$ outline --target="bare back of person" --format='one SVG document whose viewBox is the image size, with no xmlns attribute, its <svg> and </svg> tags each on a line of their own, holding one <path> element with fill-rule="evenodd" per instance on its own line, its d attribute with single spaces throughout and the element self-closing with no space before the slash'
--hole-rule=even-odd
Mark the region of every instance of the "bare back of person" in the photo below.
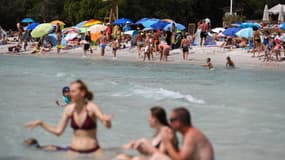
<svg viewBox="0 0 285 160">
<path fill-rule="evenodd" d="M 213 148 L 211 144 L 205 135 L 199 130 L 195 128 L 190 128 L 186 134 L 183 141 L 184 141 L 183 146 L 186 149 L 188 149 L 188 147 L 194 147 L 193 151 L 189 158 L 189 159 L 194 160 L 212 160 L 214 159 L 214 155 Z M 181 149 L 183 149 L 182 147 Z"/>
</svg>

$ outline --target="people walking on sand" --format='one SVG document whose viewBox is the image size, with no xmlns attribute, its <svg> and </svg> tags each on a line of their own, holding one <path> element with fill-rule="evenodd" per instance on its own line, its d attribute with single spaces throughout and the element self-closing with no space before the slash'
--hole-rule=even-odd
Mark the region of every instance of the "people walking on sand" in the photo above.
<svg viewBox="0 0 285 160">
<path fill-rule="evenodd" d="M 235 64 L 234 63 L 230 57 L 229 55 L 226 59 L 227 59 L 226 66 L 227 69 L 234 69 L 235 68 Z"/>
<path fill-rule="evenodd" d="M 91 39 L 91 35 L 90 31 L 88 31 L 85 33 L 84 40 L 83 50 L 84 50 L 82 57 L 86 57 L 87 56 L 87 52 L 90 51 L 90 53 L 93 53 L 93 51 L 91 47 L 91 43 L 92 43 Z"/>
<path fill-rule="evenodd" d="M 207 23 L 206 24 L 205 20 L 202 20 L 201 25 L 200 23 L 199 28 L 201 31 L 200 36 L 201 40 L 200 41 L 200 45 L 201 47 L 205 46 L 207 37 L 208 35 L 208 31 L 209 27 Z"/>
<path fill-rule="evenodd" d="M 211 61 L 211 58 L 207 58 L 206 64 L 202 65 L 204 67 L 208 68 L 209 70 L 213 70 L 214 68 L 214 67 Z"/>
<path fill-rule="evenodd" d="M 144 46 L 143 33 L 144 32 L 140 32 L 137 37 L 137 44 L 138 58 L 142 57 L 141 56 L 142 48 Z"/>
<path fill-rule="evenodd" d="M 57 54 L 60 54 L 60 51 L 62 47 L 61 44 L 62 39 L 62 35 L 60 23 L 57 23 L 55 30 L 56 35 L 57 39 L 57 47 L 56 45 L 57 50 Z"/>
<path fill-rule="evenodd" d="M 147 60 L 146 59 L 147 57 L 150 62 L 151 58 L 151 46 L 152 48 L 151 43 L 151 39 L 150 34 L 147 34 L 144 45 L 144 57 L 143 61 Z"/>
<path fill-rule="evenodd" d="M 23 26 L 19 23 L 17 23 L 18 35 L 18 43 L 21 44 L 22 44 L 23 40 L 23 36 L 24 30 Z"/>
<path fill-rule="evenodd" d="M 253 39 L 252 37 L 253 45 L 253 53 L 252 57 L 255 57 L 255 53 L 256 51 L 258 52 L 258 56 L 256 57 L 260 58 L 261 48 L 262 50 L 261 45 L 261 41 L 260 32 L 259 32 L 257 27 L 255 25 L 253 28 Z"/>
<path fill-rule="evenodd" d="M 162 142 L 165 146 L 166 152 L 169 154 L 167 155 L 157 152 L 150 160 L 171 160 L 169 159 L 176 160 L 214 160 L 214 151 L 213 146 L 208 138 L 197 128 L 193 126 L 190 112 L 184 107 L 178 107 L 171 111 L 170 118 L 170 122 L 172 129 L 166 129 L 163 133 L 162 138 Z M 173 133 L 172 128 L 177 132 L 182 133 L 182 141 L 183 141 L 182 145 L 178 150 L 173 144 L 173 137 L 175 137 L 175 133 Z"/>
<path fill-rule="evenodd" d="M 113 56 L 113 58 L 117 58 L 117 51 L 119 48 L 120 44 L 118 39 L 116 38 L 114 38 L 111 44 Z"/>
<path fill-rule="evenodd" d="M 101 37 L 99 38 L 99 42 L 101 50 L 101 56 L 104 56 L 105 54 L 105 49 L 107 45 L 107 39 L 105 33 L 106 32 L 101 32 Z"/>
<path fill-rule="evenodd" d="M 112 116 L 104 114 L 101 110 L 95 103 L 91 102 L 93 99 L 93 93 L 89 91 L 85 83 L 81 80 L 77 80 L 72 82 L 70 86 L 70 95 L 72 102 L 65 107 L 58 125 L 54 127 L 41 120 L 38 120 L 25 124 L 25 127 L 28 128 L 33 129 L 39 126 L 51 133 L 57 136 L 59 136 L 63 134 L 67 126 L 67 123 L 70 121 L 71 128 L 73 129 L 73 134 L 70 146 L 64 150 L 69 152 L 83 154 L 95 154 L 101 151 L 100 145 L 97 138 L 97 130 L 98 132 L 97 120 L 100 120 L 106 128 L 111 128 L 111 124 Z"/>
<path fill-rule="evenodd" d="M 189 53 L 190 41 L 187 39 L 186 35 L 185 35 L 182 40 L 181 43 L 180 47 L 182 48 L 183 56 L 183 60 L 185 61 L 189 60 Z"/>
</svg>

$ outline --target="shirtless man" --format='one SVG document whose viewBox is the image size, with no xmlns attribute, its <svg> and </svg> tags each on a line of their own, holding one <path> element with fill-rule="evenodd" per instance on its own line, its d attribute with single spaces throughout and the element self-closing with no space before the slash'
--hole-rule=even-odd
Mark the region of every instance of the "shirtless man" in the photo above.
<svg viewBox="0 0 285 160">
<path fill-rule="evenodd" d="M 202 67 L 205 67 L 209 69 L 210 70 L 214 70 L 214 67 L 211 61 L 211 58 L 207 58 L 206 64 L 202 65 Z"/>
<path fill-rule="evenodd" d="M 201 48 L 203 44 L 204 46 L 205 45 L 207 36 L 208 36 L 208 32 L 207 34 L 208 30 L 208 24 L 204 21 L 206 20 L 203 20 L 199 27 L 201 30 L 200 37 L 201 39 L 200 44 Z M 204 44 L 203 43 L 204 40 Z"/>
<path fill-rule="evenodd" d="M 186 61 L 188 60 L 189 54 L 190 41 L 188 40 L 186 36 L 184 36 L 181 42 L 181 46 L 183 53 L 183 60 Z"/>
<path fill-rule="evenodd" d="M 183 143 L 182 147 L 178 150 L 177 151 L 171 142 L 171 139 L 175 136 L 171 130 L 166 129 L 162 137 L 163 143 L 164 143 L 169 156 L 163 155 L 158 153 L 154 155 L 151 159 L 154 160 L 170 160 L 168 159 L 175 160 L 214 160 L 214 151 L 211 143 L 207 137 L 198 129 L 193 127 L 191 121 L 191 116 L 189 111 L 185 108 L 181 107 L 182 108 L 177 108 L 173 110 L 170 116 L 170 119 L 171 127 L 175 130 L 181 133 L 183 137 Z"/>
</svg>

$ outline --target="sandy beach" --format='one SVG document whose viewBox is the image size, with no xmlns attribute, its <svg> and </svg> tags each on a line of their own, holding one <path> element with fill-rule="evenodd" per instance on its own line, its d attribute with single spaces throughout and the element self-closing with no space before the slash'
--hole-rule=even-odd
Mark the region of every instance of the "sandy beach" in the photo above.
<svg viewBox="0 0 285 160">
<path fill-rule="evenodd" d="M 218 47 L 206 47 L 194 46 L 190 51 L 190 61 L 183 61 L 182 54 L 182 50 L 180 49 L 171 50 L 168 58 L 168 62 L 159 62 L 159 55 L 155 55 L 154 59 L 151 61 L 145 61 L 145 63 L 156 63 L 181 64 L 190 64 L 201 65 L 205 63 L 207 57 L 211 57 L 214 66 L 225 66 L 227 56 L 230 56 L 238 68 L 264 68 L 281 70 L 285 70 L 285 62 L 263 62 L 264 57 L 258 58 L 251 58 L 252 54 L 248 53 L 248 50 L 244 49 L 233 49 L 231 50 Z M 33 48 L 28 48 L 28 51 L 23 51 L 19 53 L 8 53 L 8 47 L 17 44 L 9 44 L 0 46 L 0 55 L 25 56 L 34 56 L 40 58 L 75 58 L 82 59 L 82 54 L 83 50 L 81 47 L 73 49 L 66 50 L 62 50 L 60 56 L 56 52 L 56 48 L 53 48 L 50 52 L 36 55 L 31 54 Z M 100 56 L 100 50 L 97 46 L 93 46 L 93 54 L 91 55 L 89 54 L 85 59 L 113 60 L 120 61 L 143 62 L 143 57 L 138 58 L 137 51 L 137 47 L 131 48 L 127 48 L 118 50 L 116 59 L 113 58 L 112 51 L 111 47 L 106 47 L 106 53 L 104 57 Z"/>
</svg>

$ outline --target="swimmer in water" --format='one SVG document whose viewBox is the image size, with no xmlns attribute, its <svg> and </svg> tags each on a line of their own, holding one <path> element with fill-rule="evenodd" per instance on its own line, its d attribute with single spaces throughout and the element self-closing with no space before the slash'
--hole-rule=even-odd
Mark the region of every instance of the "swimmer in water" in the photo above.
<svg viewBox="0 0 285 160">
<path fill-rule="evenodd" d="M 62 90 L 62 101 L 58 100 L 56 102 L 57 105 L 60 106 L 64 107 L 65 106 L 71 102 L 70 92 L 70 88 L 67 86 L 65 86 Z"/>
<path fill-rule="evenodd" d="M 235 64 L 234 63 L 228 55 L 227 59 L 226 68 L 229 69 L 234 69 L 235 68 Z"/>
<path fill-rule="evenodd" d="M 45 151 L 67 151 L 68 149 L 68 147 L 65 147 L 65 148 L 53 145 L 51 145 L 41 146 L 35 138 L 29 138 L 24 141 L 24 145 L 28 146 L 29 147 L 35 147 L 33 148 Z"/>
<path fill-rule="evenodd" d="M 210 70 L 214 70 L 214 67 L 212 63 L 211 62 L 211 58 L 207 58 L 207 61 L 205 65 L 202 65 L 202 67 L 206 67 Z"/>
<path fill-rule="evenodd" d="M 91 102 L 93 99 L 93 93 L 89 91 L 85 83 L 80 80 L 73 81 L 70 86 L 70 96 L 73 103 L 68 104 L 64 109 L 62 114 L 61 119 L 56 127 L 54 127 L 41 120 L 38 120 L 25 124 L 25 128 L 33 129 L 39 126 L 45 130 L 57 136 L 59 136 L 63 134 L 70 120 L 70 126 L 73 130 L 73 133 L 70 144 L 67 151 L 72 153 L 85 154 L 92 154 L 96 155 L 102 151 L 97 138 L 97 120 L 100 120 L 106 128 L 111 128 L 111 121 L 113 116 L 104 114 L 101 110 L 95 103 Z"/>
</svg>

